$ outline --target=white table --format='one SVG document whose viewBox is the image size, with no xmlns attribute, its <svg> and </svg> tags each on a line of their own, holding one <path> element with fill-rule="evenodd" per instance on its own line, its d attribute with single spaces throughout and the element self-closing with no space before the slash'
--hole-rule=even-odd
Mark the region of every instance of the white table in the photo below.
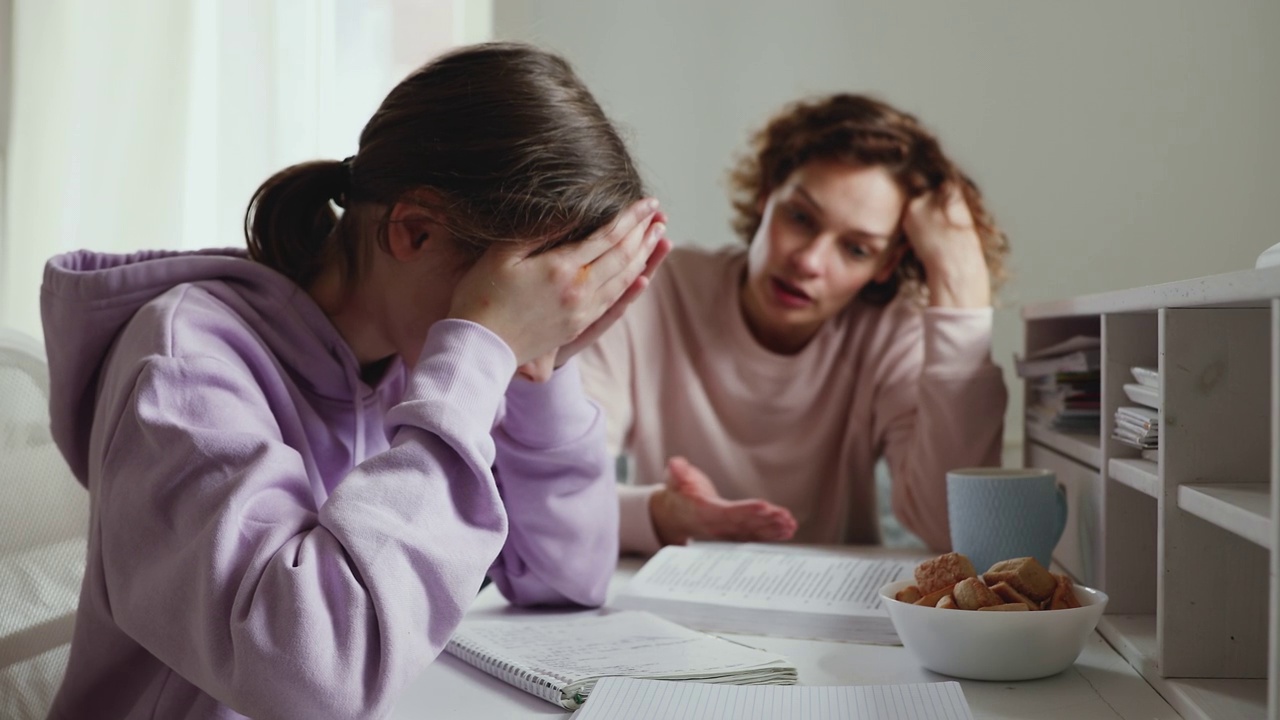
<svg viewBox="0 0 1280 720">
<path fill-rule="evenodd" d="M 975 718 L 982 720 L 1172 720 L 1180 717 L 1096 631 L 1073 667 L 1051 678 L 1019 682 L 960 681 Z M 473 720 L 512 720 L 522 718 L 568 718 L 570 713 L 484 673 L 444 653 L 406 691 L 392 716 L 395 720 L 458 719 Z M 784 654 L 796 664 L 802 685 L 894 684 L 943 681 L 953 679 L 920 668 L 904 648 L 737 635 L 747 644 Z M 531 612 L 510 607 L 492 585 L 480 593 L 468 617 L 510 617 Z M 643 563 L 638 559 L 623 559 L 610 585 L 610 598 Z M 893 551 L 861 547 L 849 549 L 864 556 L 867 552 L 902 555 Z"/>
</svg>

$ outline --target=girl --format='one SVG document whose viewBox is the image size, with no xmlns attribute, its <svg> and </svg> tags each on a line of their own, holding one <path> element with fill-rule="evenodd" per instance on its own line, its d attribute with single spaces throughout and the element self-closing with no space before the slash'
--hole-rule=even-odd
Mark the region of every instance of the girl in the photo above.
<svg viewBox="0 0 1280 720">
<path fill-rule="evenodd" d="M 463 49 L 429 63 L 394 88 L 363 131 L 353 159 L 297 164 L 268 179 L 253 198 L 246 221 L 249 250 L 107 256 L 81 252 L 54 258 L 46 270 L 42 308 L 53 382 L 54 438 L 92 498 L 88 556 L 70 662 L 51 716 L 69 718 L 379 717 L 389 712 L 400 689 L 441 651 L 487 574 L 515 603 L 600 605 L 616 560 L 617 508 L 601 417 L 582 391 L 573 354 L 606 327 L 644 286 L 668 246 L 655 202 L 646 199 L 624 143 L 564 60 L 526 46 L 492 45 Z"/>
<path fill-rule="evenodd" d="M 953 467 L 998 464 L 1006 393 L 1000 371 L 990 360 L 992 284 L 1001 278 L 1007 246 L 974 184 L 944 155 L 935 138 L 911 116 L 870 98 L 843 94 L 795 104 L 783 110 L 755 138 L 755 146 L 733 175 L 735 228 L 747 247 L 711 252 L 687 248 L 675 252 L 645 298 L 591 350 L 584 363 L 588 386 L 608 413 L 610 446 L 633 455 L 633 485 L 620 488 L 622 550 L 645 553 L 693 538 L 745 540 L 796 540 L 809 543 L 871 543 L 879 540 L 873 467 L 883 455 L 892 473 L 892 504 L 898 518 L 937 551 L 950 549 L 944 472 Z"/>
</svg>

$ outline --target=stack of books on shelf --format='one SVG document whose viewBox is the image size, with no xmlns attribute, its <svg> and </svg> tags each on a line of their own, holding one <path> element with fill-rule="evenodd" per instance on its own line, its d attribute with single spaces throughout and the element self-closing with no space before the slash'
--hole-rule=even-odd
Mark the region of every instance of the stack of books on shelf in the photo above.
<svg viewBox="0 0 1280 720">
<path fill-rule="evenodd" d="M 1131 371 L 1138 382 L 1123 385 L 1124 392 L 1135 405 L 1120 407 L 1116 410 L 1112 439 L 1143 451 L 1144 457 L 1154 460 L 1159 444 L 1159 422 L 1160 406 L 1159 375 L 1157 369 L 1145 367 L 1133 367 Z"/>
<path fill-rule="evenodd" d="M 1101 389 L 1100 362 L 1101 358 L 1100 337 L 1077 336 L 1068 340 L 1032 353 L 1025 358 L 1016 361 L 1018 375 L 1028 381 L 1028 396 L 1026 413 L 1028 422 L 1053 430 L 1077 433 L 1097 433 L 1100 427 Z"/>
</svg>

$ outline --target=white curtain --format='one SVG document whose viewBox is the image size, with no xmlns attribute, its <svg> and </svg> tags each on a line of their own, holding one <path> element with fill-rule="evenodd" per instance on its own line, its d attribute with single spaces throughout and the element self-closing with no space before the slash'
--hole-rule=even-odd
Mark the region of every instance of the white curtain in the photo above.
<svg viewBox="0 0 1280 720">
<path fill-rule="evenodd" d="M 52 254 L 82 248 L 121 253 L 138 249 L 243 246 L 242 216 L 251 194 L 267 176 L 290 163 L 316 158 L 341 158 L 354 152 L 360 129 L 388 90 L 408 71 L 452 45 L 486 39 L 489 33 L 490 0 L 15 0 L 12 12 L 13 76 L 3 235 L 0 239 L 0 323 L 39 336 L 38 293 L 44 263 Z"/>
</svg>

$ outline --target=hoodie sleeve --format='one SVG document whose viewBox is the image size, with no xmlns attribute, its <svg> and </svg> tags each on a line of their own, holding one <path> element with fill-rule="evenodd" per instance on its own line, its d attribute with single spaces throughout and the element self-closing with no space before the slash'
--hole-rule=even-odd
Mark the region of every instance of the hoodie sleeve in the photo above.
<svg viewBox="0 0 1280 720">
<path fill-rule="evenodd" d="M 951 549 L 945 479 L 947 471 L 960 467 L 999 465 L 1007 393 L 1001 370 L 990 359 L 993 310 L 928 308 L 909 326 L 894 328 L 893 340 L 878 364 L 873 424 L 876 442 L 886 456 L 892 478 L 892 505 L 897 518 L 935 551 Z"/>
<path fill-rule="evenodd" d="M 221 702 L 250 717 L 378 717 L 389 713 L 401 689 L 440 652 L 477 592 L 485 572 L 502 547 L 508 525 L 491 468 L 495 452 L 490 432 L 515 362 L 501 339 L 470 323 L 446 321 L 433 326 L 402 401 L 387 414 L 392 447 L 355 467 L 319 507 L 313 493 L 308 464 L 286 441 L 292 420 L 274 417 L 266 397 L 274 379 L 224 358 L 151 356 L 128 368 L 117 362 L 104 380 L 104 394 L 125 397 L 105 440 L 98 516 L 107 594 L 116 624 L 174 671 Z"/>
<path fill-rule="evenodd" d="M 506 395 L 506 413 L 494 433 L 497 450 L 496 468 L 500 488 L 511 523 L 506 546 L 491 571 L 494 582 L 508 599 L 519 605 L 557 604 L 602 605 L 618 557 L 618 518 L 613 457 L 606 447 L 604 414 L 584 393 L 576 359 L 569 361 L 544 384 L 514 379 Z"/>
</svg>

